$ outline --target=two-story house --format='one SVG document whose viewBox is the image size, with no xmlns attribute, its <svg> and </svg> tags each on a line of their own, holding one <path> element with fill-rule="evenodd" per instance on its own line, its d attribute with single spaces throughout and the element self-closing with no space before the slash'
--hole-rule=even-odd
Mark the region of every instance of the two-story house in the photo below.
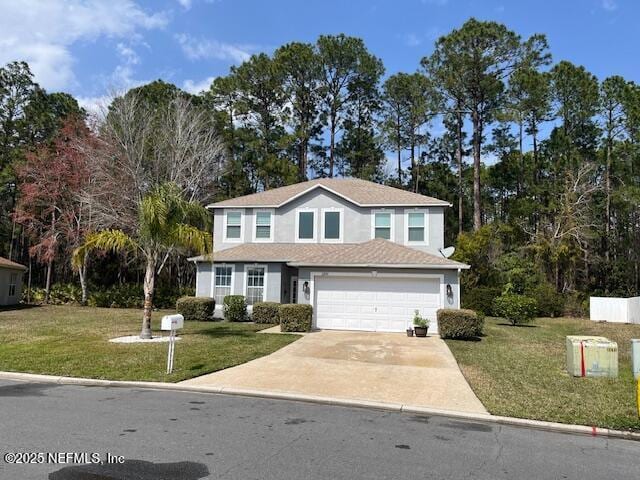
<svg viewBox="0 0 640 480">
<path fill-rule="evenodd" d="M 217 315 L 221 312 L 223 298 L 230 294 L 245 295 L 248 306 L 261 301 L 312 304 L 314 328 L 377 331 L 403 331 L 411 325 L 415 309 L 431 320 L 431 329 L 437 331 L 435 311 L 440 308 L 460 308 L 459 274 L 470 266 L 445 258 L 441 253 L 444 240 L 444 210 L 451 204 L 434 198 L 358 179 L 317 179 L 215 203 L 208 206 L 213 212 L 213 255 L 192 258 L 197 267 L 196 296 L 215 297 Z"/>
</svg>

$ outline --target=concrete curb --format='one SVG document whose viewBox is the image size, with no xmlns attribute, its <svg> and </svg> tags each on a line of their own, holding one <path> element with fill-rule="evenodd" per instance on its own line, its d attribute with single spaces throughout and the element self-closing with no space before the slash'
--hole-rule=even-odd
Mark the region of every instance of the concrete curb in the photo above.
<svg viewBox="0 0 640 480">
<path fill-rule="evenodd" d="M 68 385 L 132 388 L 141 388 L 185 392 L 232 395 L 305 402 L 318 404 L 383 410 L 422 415 L 442 416 L 465 420 L 523 427 L 552 432 L 606 437 L 640 441 L 640 432 L 633 432 L 586 426 L 499 416 L 488 414 L 457 411 L 391 403 L 346 399 L 280 392 L 224 387 L 214 387 L 187 385 L 178 383 L 135 381 L 117 381 L 11 372 L 0 372 L 0 379 L 42 383 L 51 383 Z"/>
</svg>

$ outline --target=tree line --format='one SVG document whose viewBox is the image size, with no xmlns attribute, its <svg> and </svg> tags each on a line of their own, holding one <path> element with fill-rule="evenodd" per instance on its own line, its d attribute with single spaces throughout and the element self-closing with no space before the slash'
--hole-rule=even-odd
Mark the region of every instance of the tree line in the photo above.
<svg viewBox="0 0 640 480">
<path fill-rule="evenodd" d="M 172 162 L 189 157 L 183 178 L 194 168 L 204 173 L 198 186 L 179 185 L 183 195 L 193 201 L 218 200 L 318 177 L 351 176 L 388 184 L 450 201 L 453 207 L 446 217 L 446 242 L 458 245 L 458 257 L 473 264 L 464 282 L 469 287 L 505 287 L 523 290 L 533 284 L 543 284 L 556 293 L 595 293 L 630 295 L 640 290 L 640 86 L 617 75 L 600 80 L 583 67 L 563 60 L 554 63 L 544 34 L 523 38 L 503 24 L 472 19 L 438 39 L 413 72 L 387 75 L 382 61 L 369 51 L 362 39 L 341 35 L 321 35 L 315 43 L 290 42 L 269 54 L 259 53 L 213 81 L 209 89 L 193 96 L 161 80 L 139 87 L 115 99 L 107 113 L 72 144 L 111 144 L 114 133 L 130 129 L 128 138 L 147 138 L 140 143 L 138 171 L 152 172 L 147 177 L 172 183 Z M 73 98 L 65 94 L 49 94 L 34 83 L 24 63 L 12 63 L 0 70 L 0 147 L 2 178 L 0 232 L 2 254 L 23 261 L 31 257 L 51 269 L 52 255 L 60 266 L 51 273 L 60 281 L 74 276 L 61 245 L 75 245 L 69 234 L 51 250 L 41 247 L 44 225 L 52 224 L 50 211 L 36 220 L 20 210 L 30 197 L 28 170 L 42 171 L 37 162 L 41 146 L 46 145 L 49 163 L 58 164 L 61 138 L 69 135 L 69 117 L 87 118 Z M 199 121 L 187 143 L 177 146 L 177 100 Z M 130 232 L 138 222 L 135 211 L 127 217 L 112 215 L 110 227 Z M 110 198 L 109 183 L 97 179 L 91 167 L 86 181 L 96 186 L 93 198 Z M 114 124 L 118 105 L 133 102 L 142 115 L 131 111 L 125 126 Z M 92 207 L 89 229 L 115 211 L 106 204 Z M 204 138 L 211 160 L 195 155 L 189 145 Z M 103 170 L 118 163 L 125 153 L 117 150 L 102 160 Z M 82 158 L 95 162 L 95 147 L 72 148 Z M 179 271 L 185 260 L 172 249 L 169 262 Z M 111 199 L 128 195 L 128 187 L 115 189 Z M 118 259 L 118 265 L 132 265 L 128 259 Z M 160 137 L 162 149 L 150 147 Z"/>
</svg>

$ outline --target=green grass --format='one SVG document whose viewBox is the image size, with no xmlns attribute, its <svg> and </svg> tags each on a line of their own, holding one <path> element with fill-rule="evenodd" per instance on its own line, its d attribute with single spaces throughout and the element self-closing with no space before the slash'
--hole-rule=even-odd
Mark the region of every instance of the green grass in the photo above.
<svg viewBox="0 0 640 480">
<path fill-rule="evenodd" d="M 166 375 L 167 344 L 114 344 L 107 341 L 111 338 L 139 333 L 141 321 L 141 311 L 132 309 L 113 309 L 67 306 L 43 306 L 0 311 L 0 371 L 10 371 L 117 380 L 132 380 L 176 382 L 240 364 L 273 352 L 299 338 L 295 335 L 261 334 L 255 333 L 272 325 L 220 322 L 185 322 L 185 328 L 180 331 L 181 340 L 176 343 L 174 373 Z M 157 330 L 162 315 L 170 312 L 154 312 L 151 326 Z"/>
<path fill-rule="evenodd" d="M 640 430 L 640 421 L 637 414 L 635 395 L 635 382 L 631 371 L 630 338 L 640 338 L 640 325 L 608 324 L 592 322 L 584 319 L 562 318 L 557 319 L 541 318 L 526 326 L 513 327 L 505 324 L 501 319 L 487 318 L 484 337 L 479 341 L 446 340 L 471 386 L 491 414 L 610 428 Z M 575 378 L 568 375 L 566 371 L 565 335 L 601 335 L 617 342 L 619 350 L 619 378 L 613 379 Z"/>
</svg>

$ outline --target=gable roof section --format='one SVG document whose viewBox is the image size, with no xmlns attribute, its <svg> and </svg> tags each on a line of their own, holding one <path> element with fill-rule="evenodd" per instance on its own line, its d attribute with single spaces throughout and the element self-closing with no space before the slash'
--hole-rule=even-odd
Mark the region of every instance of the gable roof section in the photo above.
<svg viewBox="0 0 640 480">
<path fill-rule="evenodd" d="M 351 244 L 337 251 L 325 252 L 305 258 L 301 261 L 292 261 L 288 263 L 292 266 L 328 266 L 387 267 L 396 266 L 406 268 L 410 267 L 415 268 L 425 267 L 438 268 L 469 268 L 468 265 L 402 245 L 383 239 L 374 239 L 361 244 Z"/>
<path fill-rule="evenodd" d="M 6 258 L 2 257 L 0 257 L 0 268 L 19 270 L 23 271 L 27 270 L 27 267 L 21 264 L 12 261 Z"/>
<path fill-rule="evenodd" d="M 217 252 L 211 255 L 190 258 L 191 261 L 212 261 L 217 263 L 232 262 L 248 262 L 252 263 L 269 262 L 286 263 L 291 266 L 300 267 L 376 267 L 460 269 L 468 269 L 468 265 L 401 245 L 382 239 L 375 239 L 367 242 L 356 244 L 293 244 L 289 243 L 263 244 L 244 244 Z"/>
<path fill-rule="evenodd" d="M 317 188 L 321 188 L 334 194 L 358 206 L 378 207 L 391 206 L 450 206 L 449 203 L 435 198 L 360 179 L 330 178 L 322 178 L 299 183 L 222 201 L 208 205 L 207 208 L 278 208 Z"/>
</svg>

